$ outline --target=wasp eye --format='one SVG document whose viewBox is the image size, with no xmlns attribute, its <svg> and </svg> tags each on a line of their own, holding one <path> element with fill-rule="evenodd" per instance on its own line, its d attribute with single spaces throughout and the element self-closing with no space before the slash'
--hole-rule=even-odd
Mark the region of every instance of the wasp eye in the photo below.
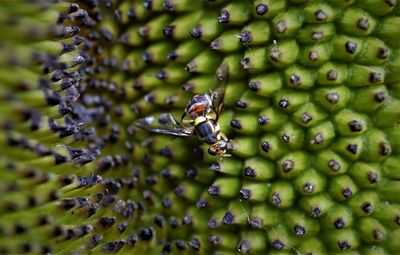
<svg viewBox="0 0 400 255">
<path fill-rule="evenodd" d="M 220 147 L 221 150 L 226 150 L 228 146 L 228 143 L 226 142 L 221 142 L 219 147 Z"/>
<path fill-rule="evenodd" d="M 217 155 L 217 153 L 213 148 L 209 148 L 208 151 L 209 154 L 213 156 Z"/>
</svg>

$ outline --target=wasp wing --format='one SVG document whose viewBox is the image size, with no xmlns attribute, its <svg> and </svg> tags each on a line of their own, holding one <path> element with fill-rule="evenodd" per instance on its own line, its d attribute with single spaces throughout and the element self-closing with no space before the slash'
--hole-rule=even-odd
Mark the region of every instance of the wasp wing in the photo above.
<svg viewBox="0 0 400 255">
<path fill-rule="evenodd" d="M 228 66 L 225 62 L 218 67 L 218 68 L 216 72 L 216 76 L 218 80 L 218 85 L 216 89 L 212 92 L 211 97 L 213 103 L 213 107 L 217 115 L 217 117 L 216 121 L 217 121 L 220 113 L 221 112 L 224 105 L 223 103 L 224 99 L 225 92 L 226 86 L 228 79 L 228 75 L 229 69 L 228 71 Z"/>
<path fill-rule="evenodd" d="M 144 118 L 139 119 L 133 124 L 137 127 L 150 132 L 156 133 L 176 136 L 183 137 L 191 136 L 195 133 L 193 129 L 186 128 L 176 121 L 170 113 L 160 114 L 160 117 L 158 118 L 159 126 L 155 125 L 155 119 L 152 115 Z"/>
</svg>

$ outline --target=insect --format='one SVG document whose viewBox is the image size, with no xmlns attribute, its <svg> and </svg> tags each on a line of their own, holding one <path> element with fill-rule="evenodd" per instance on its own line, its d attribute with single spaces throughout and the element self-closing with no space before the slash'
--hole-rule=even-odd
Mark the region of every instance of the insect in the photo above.
<svg viewBox="0 0 400 255">
<path fill-rule="evenodd" d="M 221 132 L 218 120 L 221 111 L 223 107 L 224 87 L 221 87 L 212 92 L 204 94 L 196 95 L 189 101 L 179 123 L 170 113 L 164 113 L 158 118 L 159 126 L 154 126 L 155 118 L 151 116 L 140 119 L 135 122 L 135 125 L 140 128 L 151 132 L 182 137 L 197 135 L 198 138 L 209 145 L 208 153 L 212 155 L 217 155 L 223 157 L 232 156 L 226 152 L 234 150 L 233 141 L 227 138 L 226 135 Z M 222 71 L 220 66 L 217 72 L 217 76 L 219 80 L 226 80 L 226 66 Z"/>
</svg>

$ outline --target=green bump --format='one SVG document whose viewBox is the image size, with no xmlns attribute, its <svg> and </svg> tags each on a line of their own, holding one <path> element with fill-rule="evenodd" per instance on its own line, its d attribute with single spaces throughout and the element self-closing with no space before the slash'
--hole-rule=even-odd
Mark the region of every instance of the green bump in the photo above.
<svg viewBox="0 0 400 255">
<path fill-rule="evenodd" d="M 216 86 L 216 79 L 211 75 L 199 75 L 197 76 L 192 78 L 188 80 L 182 85 L 182 89 L 188 92 L 195 94 L 200 94 L 205 93 L 207 92 L 207 88 Z"/>
<path fill-rule="evenodd" d="M 331 23 L 326 23 L 324 24 L 312 24 L 304 26 L 299 32 L 299 33 L 295 35 L 297 36 L 297 40 L 301 43 L 318 43 L 329 42 L 335 37 L 336 33 L 335 34 L 336 29 L 334 25 Z"/>
<path fill-rule="evenodd" d="M 263 183 L 259 183 L 248 181 L 243 182 L 243 183 L 239 192 L 239 197 L 244 200 L 247 200 L 251 202 L 262 202 L 266 200 L 269 191 L 267 186 Z"/>
<path fill-rule="evenodd" d="M 356 250 L 360 244 L 359 238 L 356 234 L 354 230 L 350 229 L 346 229 L 342 230 L 330 230 L 329 232 L 325 233 L 324 234 L 324 238 L 326 241 L 326 243 L 330 249 L 336 252 L 343 251 L 349 251 Z"/>
<path fill-rule="evenodd" d="M 341 175 L 334 177 L 330 183 L 329 188 L 329 192 L 332 197 L 339 201 L 344 201 L 349 199 L 355 195 L 358 191 L 358 188 L 352 179 L 347 175 Z"/>
<path fill-rule="evenodd" d="M 353 225 L 353 217 L 352 212 L 347 206 L 339 204 L 333 207 L 329 210 L 329 213 L 323 215 L 322 218 L 322 222 L 321 222 L 326 229 L 338 229 L 351 228 Z"/>
<path fill-rule="evenodd" d="M 385 72 L 384 68 L 380 67 L 370 66 L 353 65 L 349 67 L 350 69 L 350 73 L 351 73 L 346 82 L 349 86 L 357 86 L 355 87 L 363 86 L 376 85 L 384 83 L 385 79 Z"/>
<path fill-rule="evenodd" d="M 230 54 L 224 58 L 221 64 L 221 66 L 225 66 L 226 65 L 228 70 L 227 75 L 230 79 L 244 78 L 242 77 L 245 76 L 245 72 L 243 72 L 242 67 L 240 62 L 242 58 L 242 55 L 240 54 Z"/>
<path fill-rule="evenodd" d="M 282 86 L 282 80 L 279 73 L 270 73 L 266 75 L 257 76 L 255 77 L 249 82 L 248 87 L 258 95 L 266 97 L 270 97 L 273 93 L 279 90 Z"/>
<path fill-rule="evenodd" d="M 238 176 L 242 174 L 242 162 L 233 158 L 227 158 L 223 161 L 215 161 L 209 168 L 214 171 L 228 175 L 237 176 Z"/>
<path fill-rule="evenodd" d="M 300 107 L 297 111 L 293 113 L 293 117 L 294 122 L 300 126 L 305 127 L 309 127 L 313 126 L 326 118 L 326 113 L 320 109 L 315 105 L 311 103 L 309 103 Z"/>
<path fill-rule="evenodd" d="M 272 162 L 267 160 L 260 157 L 253 157 L 255 158 L 250 158 L 245 161 L 244 164 L 243 174 L 246 179 L 249 179 L 260 180 L 260 181 L 272 179 L 275 175 L 275 170 L 274 172 L 275 167 L 273 163 Z"/>
<path fill-rule="evenodd" d="M 379 223 L 380 222 L 372 218 L 364 218 L 360 220 L 357 225 L 359 230 L 361 234 L 361 238 L 365 243 L 372 244 L 379 244 L 379 243 L 384 241 L 388 233 L 383 225 Z"/>
<path fill-rule="evenodd" d="M 217 19 L 218 23 L 230 25 L 240 25 L 244 24 L 247 20 L 250 14 L 250 6 L 248 3 L 241 1 L 233 1 L 222 8 L 220 14 Z"/>
<path fill-rule="evenodd" d="M 270 26 L 268 22 L 262 21 L 255 21 L 244 27 L 241 32 L 239 38 L 243 45 L 251 47 L 257 45 L 261 45 L 267 43 L 270 39 Z"/>
<path fill-rule="evenodd" d="M 325 177 L 320 173 L 313 169 L 307 169 L 307 170 L 297 177 L 294 183 L 296 190 L 304 195 L 309 195 L 316 194 L 320 192 L 324 191 L 327 181 Z"/>
<path fill-rule="evenodd" d="M 240 31 L 236 30 L 226 30 L 228 31 L 224 32 L 210 43 L 210 47 L 211 49 L 226 53 L 234 52 L 240 49 L 241 45 L 240 41 L 237 39 L 240 35 Z"/>
<path fill-rule="evenodd" d="M 209 50 L 205 50 L 200 53 L 187 64 L 185 68 L 188 72 L 194 73 L 209 74 L 214 72 L 218 66 L 219 62 L 214 61 L 212 56 L 216 55 L 211 51 Z"/>
<path fill-rule="evenodd" d="M 371 34 L 374 30 L 378 22 L 369 14 L 361 9 L 355 8 L 349 8 L 341 15 L 343 15 L 340 20 L 340 25 L 343 30 L 348 34 L 352 34 L 358 36 L 365 36 Z"/>
<path fill-rule="evenodd" d="M 159 40 L 163 38 L 164 37 L 163 33 L 163 29 L 165 25 L 165 24 L 169 24 L 171 22 L 171 18 L 169 15 L 163 14 L 165 15 L 160 15 L 160 16 L 151 20 L 143 26 L 138 29 L 137 31 L 138 35 L 148 40 Z"/>
<path fill-rule="evenodd" d="M 276 16 L 277 14 L 282 12 L 286 8 L 286 4 L 288 4 L 284 1 L 264 0 L 256 0 L 254 1 L 253 10 L 253 14 L 255 18 L 264 19 L 270 19 Z"/>
<path fill-rule="evenodd" d="M 392 16 L 388 15 L 388 16 L 383 18 L 379 23 L 376 29 L 376 34 L 378 38 L 386 39 L 385 40 L 385 42 L 392 47 L 396 49 L 398 49 L 397 43 L 396 42 L 399 38 L 399 34 L 398 34 L 396 29 L 397 29 L 400 23 L 400 17 L 396 16 Z"/>
<path fill-rule="evenodd" d="M 280 223 L 281 222 L 281 218 L 282 216 L 279 210 L 265 203 L 261 203 L 254 205 L 250 214 L 251 224 L 258 228 L 267 228 L 267 230 L 272 227 Z"/>
<path fill-rule="evenodd" d="M 326 250 L 322 242 L 319 240 L 315 238 L 310 238 L 312 239 L 307 239 L 307 241 L 306 242 L 302 242 L 296 250 L 301 253 L 307 254 L 309 253 L 314 254 L 322 254 L 326 253 Z"/>
<path fill-rule="evenodd" d="M 396 227 L 396 224 L 398 224 L 399 217 L 399 211 L 400 207 L 396 204 L 393 204 L 381 203 L 376 207 L 375 214 L 377 220 L 378 218 L 380 222 L 384 223 L 384 225 L 392 229 Z"/>
<path fill-rule="evenodd" d="M 286 112 L 292 112 L 309 101 L 310 96 L 308 93 L 300 91 L 287 90 L 283 89 L 274 94 L 274 105 L 276 108 Z"/>
<path fill-rule="evenodd" d="M 268 201 L 271 206 L 278 208 L 287 208 L 291 206 L 292 206 L 293 202 L 294 202 L 295 194 L 294 190 L 290 183 L 285 181 L 278 181 L 280 182 L 276 182 L 272 183 L 270 189 L 268 197 Z"/>
<path fill-rule="evenodd" d="M 392 53 L 390 49 L 385 43 L 385 42 L 378 38 L 372 37 L 367 37 L 364 42 L 363 47 L 361 50 L 360 54 L 357 59 L 357 62 L 361 64 L 372 65 L 376 65 L 377 63 L 381 64 L 388 61 L 391 57 Z"/>
<path fill-rule="evenodd" d="M 275 67 L 279 68 L 283 68 L 287 67 L 295 62 L 299 54 L 299 47 L 295 40 L 280 40 L 279 41 L 275 43 L 275 42 L 270 46 L 268 47 L 267 52 L 267 58 L 270 63 Z"/>
<path fill-rule="evenodd" d="M 197 14 L 196 10 L 201 7 L 201 4 L 196 2 L 193 2 L 189 0 L 169 0 L 167 1 L 163 1 L 163 6 L 166 11 L 175 12 L 179 12 L 177 13 L 184 12 L 188 12 L 193 11 Z"/>
<path fill-rule="evenodd" d="M 398 107 L 400 106 L 400 100 L 393 98 L 389 98 L 377 111 L 372 114 L 372 116 L 374 123 L 377 127 L 392 127 L 398 125 L 398 121 L 400 116 L 400 112 Z"/>
<path fill-rule="evenodd" d="M 351 107 L 357 111 L 364 112 L 372 112 L 374 111 L 382 105 L 388 97 L 388 92 L 386 87 L 382 85 L 377 85 L 379 86 L 371 86 L 364 88 L 362 88 L 355 90 L 354 96 L 353 98 Z"/>
<path fill-rule="evenodd" d="M 239 113 L 241 114 L 234 115 L 232 120 L 231 121 L 231 126 L 234 128 L 235 132 L 242 134 L 250 134 L 259 133 L 260 127 L 258 123 L 258 118 L 256 115 L 252 115 L 247 113 Z"/>
<path fill-rule="evenodd" d="M 173 50 L 173 46 L 171 43 L 167 42 L 161 42 L 149 46 L 144 52 L 142 58 L 144 62 L 149 63 L 160 64 L 167 63 L 167 61 L 166 57 L 167 53 Z"/>
<path fill-rule="evenodd" d="M 302 152 L 297 152 L 295 151 L 282 157 L 277 163 L 277 168 L 281 176 L 285 178 L 290 178 L 294 177 L 298 175 L 307 168 L 308 164 L 309 157 L 306 153 Z"/>
<path fill-rule="evenodd" d="M 389 254 L 387 250 L 386 250 L 382 247 L 374 245 L 373 246 L 365 247 L 364 246 L 361 250 L 362 253 L 367 255 L 378 254 L 388 255 Z"/>
<path fill-rule="evenodd" d="M 214 11 L 205 11 L 197 24 L 191 28 L 189 32 L 194 39 L 199 39 L 206 42 L 209 42 L 217 36 L 219 35 L 222 30 L 222 25 L 216 21 L 218 14 Z"/>
<path fill-rule="evenodd" d="M 190 201 L 195 201 L 199 196 L 202 190 L 202 187 L 195 183 L 187 182 L 182 182 L 176 189 L 175 191 L 177 195 L 186 199 Z"/>
<path fill-rule="evenodd" d="M 290 251 L 293 246 L 295 241 L 288 232 L 288 231 L 283 224 L 279 224 L 278 226 L 274 227 L 272 231 L 270 231 L 267 233 L 269 244 L 273 251 L 274 250 L 279 250 Z"/>
<path fill-rule="evenodd" d="M 167 58 L 173 60 L 177 62 L 186 64 L 188 62 L 196 56 L 202 51 L 203 47 L 203 46 L 199 41 L 195 40 L 188 40 L 178 45 L 178 47 L 172 51 L 167 53 Z"/>
<path fill-rule="evenodd" d="M 264 108 L 266 104 L 266 102 L 265 98 L 254 96 L 254 93 L 250 91 L 245 91 L 239 99 L 235 104 L 236 109 L 240 111 L 251 112 L 257 112 Z"/>
<path fill-rule="evenodd" d="M 308 147 L 312 150 L 319 150 L 323 148 L 325 148 L 330 145 L 335 136 L 335 134 L 334 127 L 332 123 L 328 121 L 326 121 L 312 127 L 307 130 L 306 139 L 308 143 Z"/>
<path fill-rule="evenodd" d="M 400 173 L 398 169 L 400 169 L 399 166 L 400 168 L 399 162 L 400 164 L 400 160 L 399 158 L 391 157 L 384 161 L 383 167 L 384 175 L 388 177 L 389 178 L 398 179 L 400 175 Z"/>
<path fill-rule="evenodd" d="M 260 155 L 269 159 L 276 160 L 282 156 L 287 152 L 286 146 L 284 146 L 284 142 L 282 138 L 276 135 L 272 134 L 268 134 L 261 137 L 261 141 L 258 146 L 259 146 L 259 151 Z"/>
<path fill-rule="evenodd" d="M 385 135 L 382 131 L 374 130 L 370 130 L 366 135 L 365 150 L 364 148 L 363 153 L 361 156 L 364 160 L 369 161 L 377 162 L 383 160 L 392 154 L 392 150 L 390 142 L 388 140 Z"/>
<path fill-rule="evenodd" d="M 285 114 L 272 107 L 268 107 L 268 108 L 260 112 L 258 120 L 259 120 L 259 124 L 264 131 L 268 132 L 272 132 L 277 130 L 285 123 L 286 123 L 288 116 Z"/>
<path fill-rule="evenodd" d="M 335 125 L 339 133 L 340 134 L 344 136 L 355 136 L 363 134 L 368 130 L 368 117 L 349 110 L 343 110 L 339 112 L 334 116 Z"/>
<path fill-rule="evenodd" d="M 331 56 L 331 50 L 328 43 L 324 43 L 322 44 L 314 45 L 306 47 L 305 47 L 301 50 L 300 57 L 301 64 L 305 66 L 317 67 L 323 64 L 329 60 Z"/>
<path fill-rule="evenodd" d="M 361 254 L 395 254 L 400 248 L 399 154 L 400 150 L 400 50 L 400 4 L 395 0 L 249 0 L 210 0 L 202 1 L 180 0 L 59 1 L 9 1 L 0 7 L 0 145 L 0 190 L 4 195 L 0 199 L 1 224 L 0 253 L 123 254 Z M 219 124 L 221 134 L 226 135 L 229 147 L 225 155 L 212 156 L 206 151 L 213 145 L 203 142 L 193 128 L 189 111 L 182 124 L 180 118 L 187 107 L 201 115 L 204 93 L 218 99 L 206 110 L 209 123 L 196 129 L 210 127 L 208 138 L 221 141 L 213 147 L 225 145 L 212 125 Z M 169 122 L 162 113 L 171 113 L 178 125 Z"/>
<path fill-rule="evenodd" d="M 322 193 L 311 196 L 303 197 L 300 199 L 300 203 L 301 207 L 307 214 L 313 218 L 317 218 L 328 212 L 329 210 L 333 205 L 334 201 L 326 194 L 320 194 Z"/>
<path fill-rule="evenodd" d="M 241 241 L 238 245 L 237 248 L 239 252 L 247 252 L 248 250 L 254 252 L 261 252 L 267 249 L 267 244 L 265 241 L 265 237 L 264 233 L 261 232 L 256 230 L 257 231 L 250 231 L 242 232 L 241 235 Z"/>
<path fill-rule="evenodd" d="M 235 145 L 234 154 L 240 157 L 246 158 L 249 157 L 255 156 L 257 153 L 258 148 L 257 144 L 257 140 L 253 138 L 243 136 L 245 137 L 239 138 L 234 140 Z"/>
<path fill-rule="evenodd" d="M 360 53 L 363 46 L 363 42 L 362 40 L 357 38 L 358 37 L 351 37 L 343 35 L 339 35 L 333 39 L 332 45 L 334 54 L 331 56 L 335 59 L 343 61 L 350 61 L 355 59 Z"/>
<path fill-rule="evenodd" d="M 228 178 L 224 177 L 226 178 L 219 178 L 209 187 L 208 191 L 210 195 L 225 197 L 234 197 L 238 193 L 239 187 L 240 184 L 238 180 L 234 178 Z"/>
<path fill-rule="evenodd" d="M 178 17 L 171 23 L 164 27 L 163 32 L 164 36 L 168 38 L 172 38 L 176 40 L 182 40 L 187 39 L 191 36 L 190 35 L 187 31 L 192 28 L 202 15 L 202 12 L 198 11 L 200 12 L 195 12 L 184 15 Z"/>
<path fill-rule="evenodd" d="M 349 173 L 357 183 L 360 187 L 370 188 L 374 187 L 380 183 L 382 178 L 381 168 L 379 164 L 374 163 L 376 164 L 371 163 L 369 164 L 362 162 L 357 162 L 349 169 Z"/>
<path fill-rule="evenodd" d="M 346 81 L 348 74 L 348 69 L 346 65 L 335 62 L 328 62 L 320 67 L 317 72 L 318 72 L 318 76 L 317 83 L 320 85 L 341 85 Z"/>
<path fill-rule="evenodd" d="M 348 205 L 352 210 L 355 215 L 360 216 L 367 216 L 373 213 L 375 209 L 378 205 L 379 198 L 377 194 L 375 192 L 367 191 L 361 191 L 348 201 Z"/>
<path fill-rule="evenodd" d="M 297 89 L 309 89 L 314 86 L 314 82 L 315 78 L 316 78 L 311 70 L 299 67 L 300 66 L 292 66 L 285 70 L 285 83 L 287 87 L 291 87 Z"/>
<path fill-rule="evenodd" d="M 281 39 L 291 37 L 295 35 L 298 31 L 302 25 L 304 19 L 302 13 L 300 9 L 294 9 L 278 14 L 272 21 L 272 26 L 274 35 Z"/>
<path fill-rule="evenodd" d="M 380 183 L 378 187 L 378 191 L 383 199 L 388 200 L 392 200 L 398 202 L 399 202 L 400 199 L 399 198 L 396 194 L 400 193 L 399 192 L 399 186 L 400 182 L 397 180 L 385 180 Z"/>
<path fill-rule="evenodd" d="M 319 225 L 318 225 L 316 220 L 310 219 L 307 215 L 300 211 L 292 210 L 287 212 L 282 216 L 286 219 L 285 222 L 288 228 L 289 229 L 293 231 L 293 234 L 302 238 L 307 238 L 307 237 L 315 235 L 319 230 Z"/>
<path fill-rule="evenodd" d="M 281 127 L 283 128 L 276 133 L 280 136 L 282 142 L 287 146 L 284 147 L 287 147 L 291 149 L 297 149 L 301 148 L 304 144 L 304 134 L 303 130 L 299 129 L 295 124 L 289 123 Z"/>
<path fill-rule="evenodd" d="M 268 50 L 263 47 L 255 47 L 250 50 L 246 50 L 243 57 L 240 62 L 243 69 L 251 73 L 259 73 L 268 69 L 269 69 L 270 65 L 270 64 L 266 58 L 268 53 L 267 51 Z M 266 56 L 260 58 L 259 56 Z"/>
<path fill-rule="evenodd" d="M 338 15 L 338 10 L 337 10 L 328 4 L 321 1 L 317 1 L 309 4 L 304 8 L 304 12 L 305 22 L 310 23 L 320 23 L 331 22 L 335 20 L 337 13 Z"/>
<path fill-rule="evenodd" d="M 339 138 L 335 144 L 333 146 L 334 151 L 335 151 L 348 159 L 352 161 L 355 161 L 360 158 L 361 155 L 364 149 L 365 145 L 363 142 L 363 138 L 359 136 L 357 137 L 347 137 Z"/>
</svg>

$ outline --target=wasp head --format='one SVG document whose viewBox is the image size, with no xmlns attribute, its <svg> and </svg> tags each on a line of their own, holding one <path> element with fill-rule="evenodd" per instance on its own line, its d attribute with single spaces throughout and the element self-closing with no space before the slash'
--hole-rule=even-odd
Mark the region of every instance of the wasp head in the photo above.
<svg viewBox="0 0 400 255">
<path fill-rule="evenodd" d="M 215 156 L 217 155 L 221 157 L 230 157 L 231 155 L 226 152 L 231 151 L 232 151 L 234 147 L 232 141 L 230 140 L 221 140 L 209 147 L 208 152 L 210 155 Z"/>
<path fill-rule="evenodd" d="M 211 111 L 212 103 L 211 97 L 207 94 L 204 94 L 200 95 L 195 95 L 188 103 L 185 110 L 185 113 L 191 117 L 194 118 L 205 116 Z"/>
</svg>

